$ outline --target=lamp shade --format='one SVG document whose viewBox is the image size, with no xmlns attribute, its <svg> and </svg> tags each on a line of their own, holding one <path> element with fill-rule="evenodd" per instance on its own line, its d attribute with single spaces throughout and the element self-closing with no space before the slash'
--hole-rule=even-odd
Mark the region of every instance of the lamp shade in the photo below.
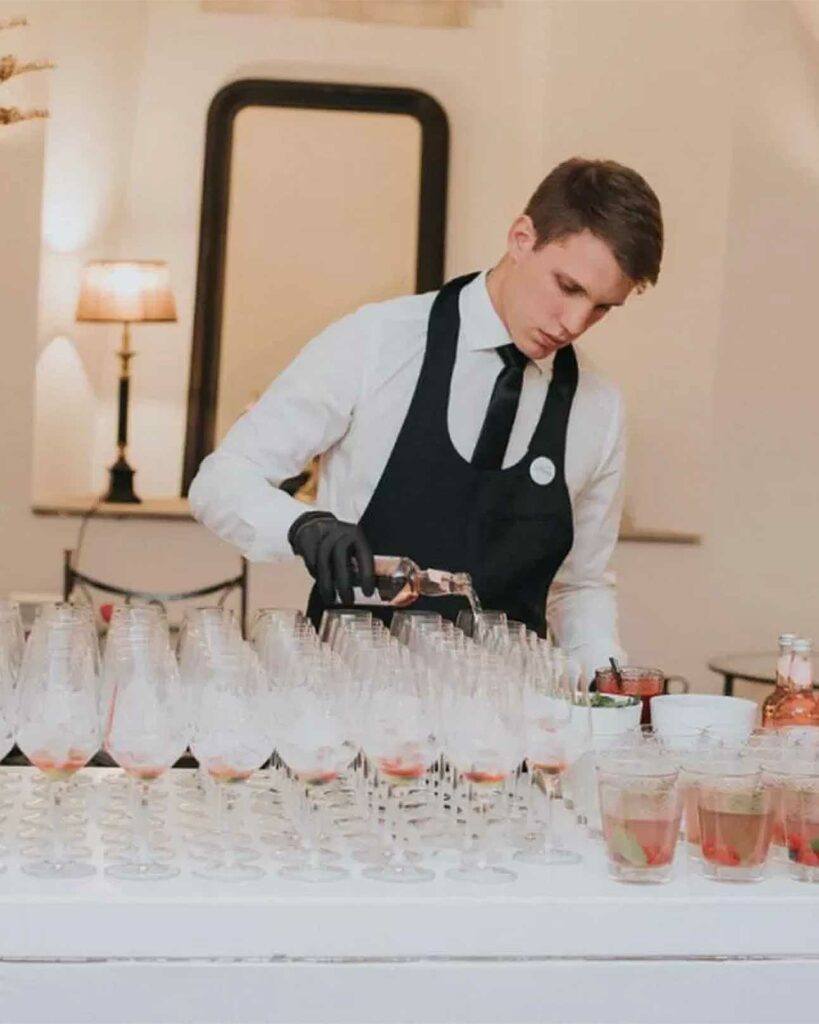
<svg viewBox="0 0 819 1024">
<path fill-rule="evenodd" d="M 168 266 L 163 261 L 94 261 L 86 265 L 83 271 L 76 314 L 76 321 L 119 322 L 171 322 L 177 320 L 174 298 L 170 288 Z"/>
</svg>

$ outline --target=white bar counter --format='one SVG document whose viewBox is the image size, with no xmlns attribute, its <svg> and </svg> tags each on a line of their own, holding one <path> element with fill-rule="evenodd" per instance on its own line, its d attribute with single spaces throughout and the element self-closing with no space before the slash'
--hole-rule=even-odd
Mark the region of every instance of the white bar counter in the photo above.
<svg viewBox="0 0 819 1024">
<path fill-rule="evenodd" d="M 121 882 L 101 874 L 79 881 L 35 879 L 22 873 L 14 855 L 0 881 L 0 1021 L 23 1024 L 80 1021 L 90 1024 L 271 1022 L 361 1024 L 409 1022 L 521 1022 L 659 1024 L 742 1022 L 816 1022 L 819 1018 L 819 887 L 790 881 L 778 865 L 766 881 L 752 885 L 709 882 L 690 871 L 681 852 L 674 879 L 668 885 L 639 887 L 608 880 L 602 846 L 587 842 L 582 865 L 546 869 L 516 863 L 517 881 L 497 886 L 462 885 L 443 876 L 449 862 L 430 861 L 438 876 L 428 884 L 396 886 L 363 879 L 355 863 L 348 879 L 318 886 L 281 879 L 272 860 L 265 879 L 228 885 L 195 878 L 186 864 L 178 878 L 156 882 Z"/>
</svg>

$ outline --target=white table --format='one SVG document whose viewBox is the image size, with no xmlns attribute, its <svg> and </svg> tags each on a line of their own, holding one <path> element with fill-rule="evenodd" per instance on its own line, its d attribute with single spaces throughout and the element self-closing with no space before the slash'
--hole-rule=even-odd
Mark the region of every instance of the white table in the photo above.
<svg viewBox="0 0 819 1024">
<path fill-rule="evenodd" d="M 675 879 L 667 886 L 642 888 L 614 883 L 606 877 L 602 849 L 589 843 L 584 864 L 547 870 L 520 865 L 516 882 L 496 887 L 463 886 L 440 875 L 430 884 L 398 887 L 354 877 L 324 886 L 287 882 L 272 873 L 260 881 L 229 886 L 198 879 L 188 872 L 163 883 L 120 882 L 101 875 L 82 881 L 42 881 L 21 873 L 13 857 L 0 883 L 0 1021 L 22 1024 L 81 1021 L 87 1024 L 274 1022 L 356 1024 L 407 1022 L 519 1022 L 665 1024 L 688 1022 L 817 1022 L 819 963 L 819 887 L 796 883 L 780 874 L 752 886 L 713 883 L 689 874 L 682 858 Z"/>
</svg>

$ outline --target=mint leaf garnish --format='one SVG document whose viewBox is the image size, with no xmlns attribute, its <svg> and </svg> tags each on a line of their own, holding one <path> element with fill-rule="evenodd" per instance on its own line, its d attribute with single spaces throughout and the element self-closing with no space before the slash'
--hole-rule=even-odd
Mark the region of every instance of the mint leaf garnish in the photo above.
<svg viewBox="0 0 819 1024">
<path fill-rule="evenodd" d="M 620 827 L 614 830 L 611 843 L 613 851 L 633 866 L 644 867 L 647 863 L 647 857 L 642 847 L 635 837 L 624 828 Z"/>
</svg>

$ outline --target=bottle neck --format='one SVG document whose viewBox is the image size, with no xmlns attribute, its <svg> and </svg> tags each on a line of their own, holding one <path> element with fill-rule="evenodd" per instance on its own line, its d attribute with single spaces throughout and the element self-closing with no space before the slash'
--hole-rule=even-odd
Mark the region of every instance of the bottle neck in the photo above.
<svg viewBox="0 0 819 1024">
<path fill-rule="evenodd" d="M 787 687 L 790 675 L 792 657 L 790 645 L 781 645 L 776 670 L 776 683 L 777 687 Z"/>
<path fill-rule="evenodd" d="M 804 655 L 798 654 L 792 655 L 789 676 L 789 684 L 791 688 L 799 690 L 810 690 L 812 687 L 812 670 L 810 658 Z"/>
</svg>

